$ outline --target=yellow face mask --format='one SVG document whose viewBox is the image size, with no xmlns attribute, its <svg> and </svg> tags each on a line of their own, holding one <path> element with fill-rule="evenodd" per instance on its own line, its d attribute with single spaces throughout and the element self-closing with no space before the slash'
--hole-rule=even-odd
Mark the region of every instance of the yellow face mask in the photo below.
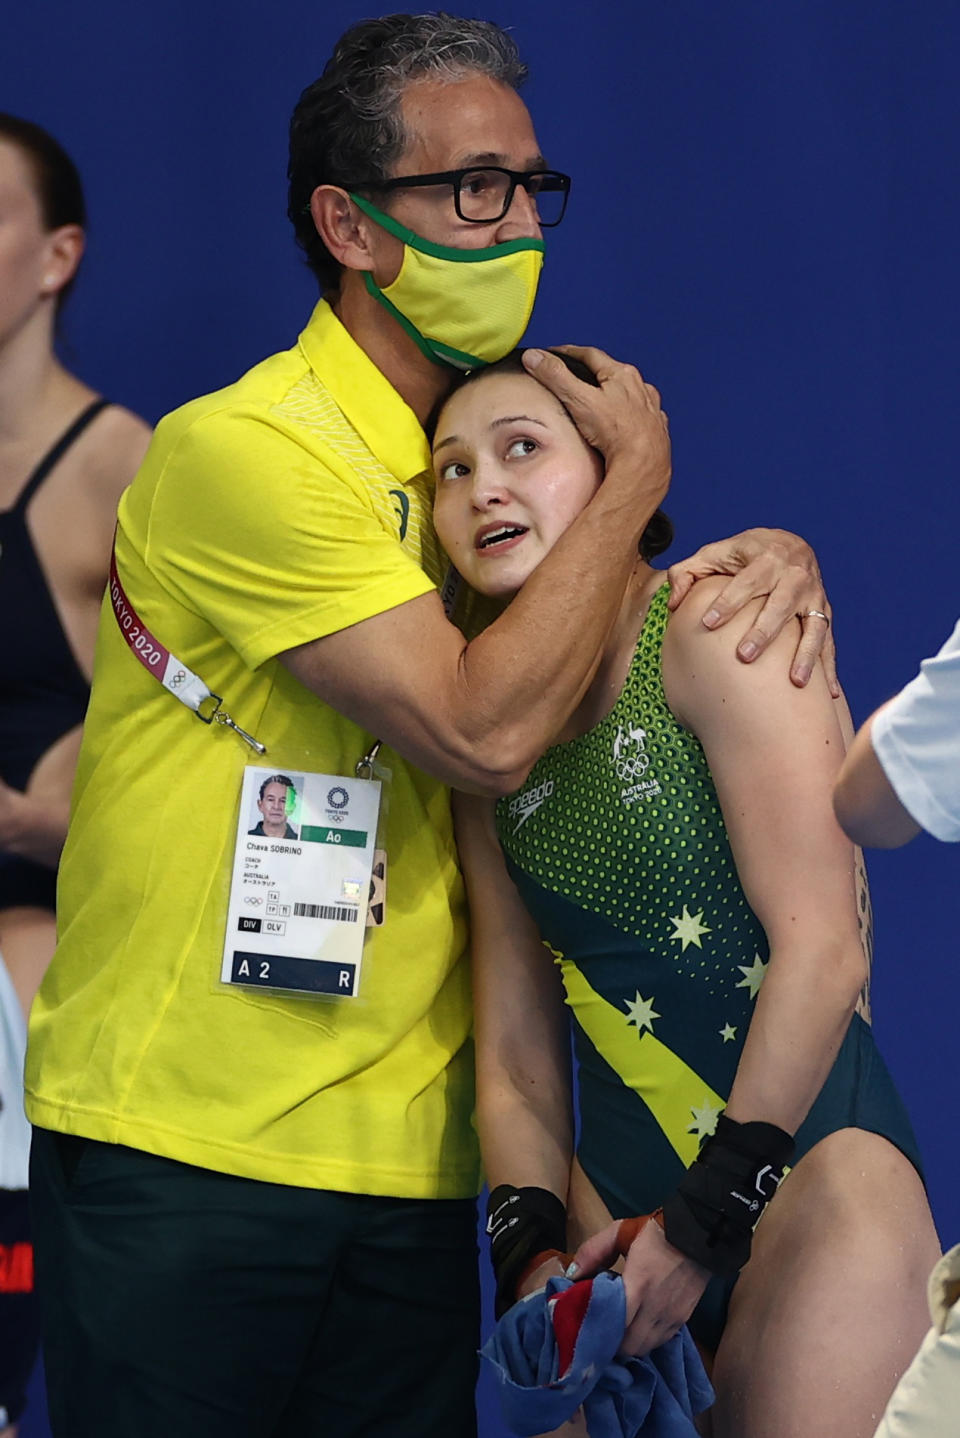
<svg viewBox="0 0 960 1438">
<path fill-rule="evenodd" d="M 365 214 L 404 243 L 404 257 L 396 279 L 382 290 L 368 271 L 363 274 L 368 292 L 392 314 L 430 360 L 462 370 L 474 369 L 502 358 L 518 344 L 528 324 L 536 296 L 543 261 L 544 241 L 527 237 L 480 249 L 459 249 L 437 245 L 417 235 L 355 193 L 349 196 Z"/>
</svg>

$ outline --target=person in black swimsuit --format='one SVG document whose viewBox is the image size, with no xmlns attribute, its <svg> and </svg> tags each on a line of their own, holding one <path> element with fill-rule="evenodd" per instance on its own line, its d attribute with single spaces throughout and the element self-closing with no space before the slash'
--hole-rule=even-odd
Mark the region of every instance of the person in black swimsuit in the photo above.
<svg viewBox="0 0 960 1438">
<path fill-rule="evenodd" d="M 0 607 L 6 615 L 20 614 L 20 621 L 5 627 L 2 641 L 4 665 L 0 677 L 0 773 L 6 785 L 25 793 L 38 759 L 67 733 L 82 724 L 89 694 L 89 684 L 67 639 L 27 524 L 27 507 L 46 478 L 88 426 L 109 404 L 105 399 L 96 399 L 81 412 L 33 470 L 12 507 L 0 512 Z M 56 872 L 52 866 L 7 850 L 0 852 L 0 908 L 35 906 L 53 911 L 55 904 Z"/>
<path fill-rule="evenodd" d="M 0 1285 L 0 1433 L 13 1434 L 36 1349 L 26 1210 L 26 1131 L 19 1083 L 26 1013 L 54 946 L 56 868 L 66 829 L 73 772 L 88 695 L 96 625 L 107 573 L 117 499 L 139 465 L 149 437 L 148 427 L 135 416 L 97 396 L 60 364 L 53 349 L 57 316 L 83 255 L 85 210 L 81 182 L 72 162 L 56 141 L 38 126 L 0 113 L 0 482 L 0 845 L 0 1150 L 0 1242 L 8 1281 Z"/>
</svg>

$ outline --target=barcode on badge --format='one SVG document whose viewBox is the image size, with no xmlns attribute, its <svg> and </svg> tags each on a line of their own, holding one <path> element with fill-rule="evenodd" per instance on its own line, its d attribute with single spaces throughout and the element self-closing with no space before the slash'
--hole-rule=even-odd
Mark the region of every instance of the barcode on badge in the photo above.
<svg viewBox="0 0 960 1438">
<path fill-rule="evenodd" d="M 301 903 L 293 903 L 294 916 L 346 922 L 356 922 L 358 917 L 358 910 L 354 908 L 328 905 L 321 905 Z"/>
</svg>

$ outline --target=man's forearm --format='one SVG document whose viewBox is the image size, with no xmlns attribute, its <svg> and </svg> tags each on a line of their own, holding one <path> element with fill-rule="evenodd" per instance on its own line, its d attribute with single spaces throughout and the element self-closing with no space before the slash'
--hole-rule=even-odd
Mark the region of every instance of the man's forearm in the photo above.
<svg viewBox="0 0 960 1438">
<path fill-rule="evenodd" d="M 374 733 L 415 765 L 456 788 L 497 797 L 517 788 L 573 710 L 593 677 L 637 559 L 639 539 L 666 491 L 670 476 L 670 450 L 664 417 L 642 381 L 628 377 L 625 395 L 616 403 L 623 430 L 614 449 L 606 449 L 606 475 L 593 498 L 522 586 L 506 610 L 480 635 L 469 643 L 444 617 L 437 595 L 423 595 L 278 656 L 302 683 L 365 730 Z"/>
<path fill-rule="evenodd" d="M 478 757 L 488 754 L 492 770 L 509 776 L 515 788 L 572 712 L 593 677 L 607 637 L 620 610 L 628 582 L 637 561 L 639 539 L 659 501 L 661 488 L 651 485 L 651 496 L 639 523 L 636 501 L 628 508 L 611 483 L 613 468 L 594 500 L 559 541 L 498 619 L 463 650 L 458 678 L 460 720 L 466 725 L 465 740 Z"/>
</svg>

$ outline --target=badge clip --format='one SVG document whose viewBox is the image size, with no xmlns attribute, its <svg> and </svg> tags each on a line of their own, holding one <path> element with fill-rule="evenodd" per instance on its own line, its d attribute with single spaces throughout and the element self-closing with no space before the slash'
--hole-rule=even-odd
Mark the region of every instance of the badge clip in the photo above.
<svg viewBox="0 0 960 1438">
<path fill-rule="evenodd" d="M 355 767 L 355 773 L 357 778 L 365 780 L 373 780 L 375 773 L 375 762 L 383 742 L 377 738 Z"/>
<path fill-rule="evenodd" d="M 267 751 L 266 746 L 238 725 L 227 712 L 222 709 L 222 697 L 210 691 L 201 701 L 194 711 L 199 719 L 208 725 L 215 722 L 232 730 L 259 755 L 264 755 Z M 213 706 L 207 713 L 202 706 L 206 706 L 208 700 L 213 701 Z"/>
<path fill-rule="evenodd" d="M 212 717 L 219 724 L 231 729 L 260 756 L 267 753 L 266 746 L 242 728 L 224 711 L 219 706 Z"/>
</svg>

